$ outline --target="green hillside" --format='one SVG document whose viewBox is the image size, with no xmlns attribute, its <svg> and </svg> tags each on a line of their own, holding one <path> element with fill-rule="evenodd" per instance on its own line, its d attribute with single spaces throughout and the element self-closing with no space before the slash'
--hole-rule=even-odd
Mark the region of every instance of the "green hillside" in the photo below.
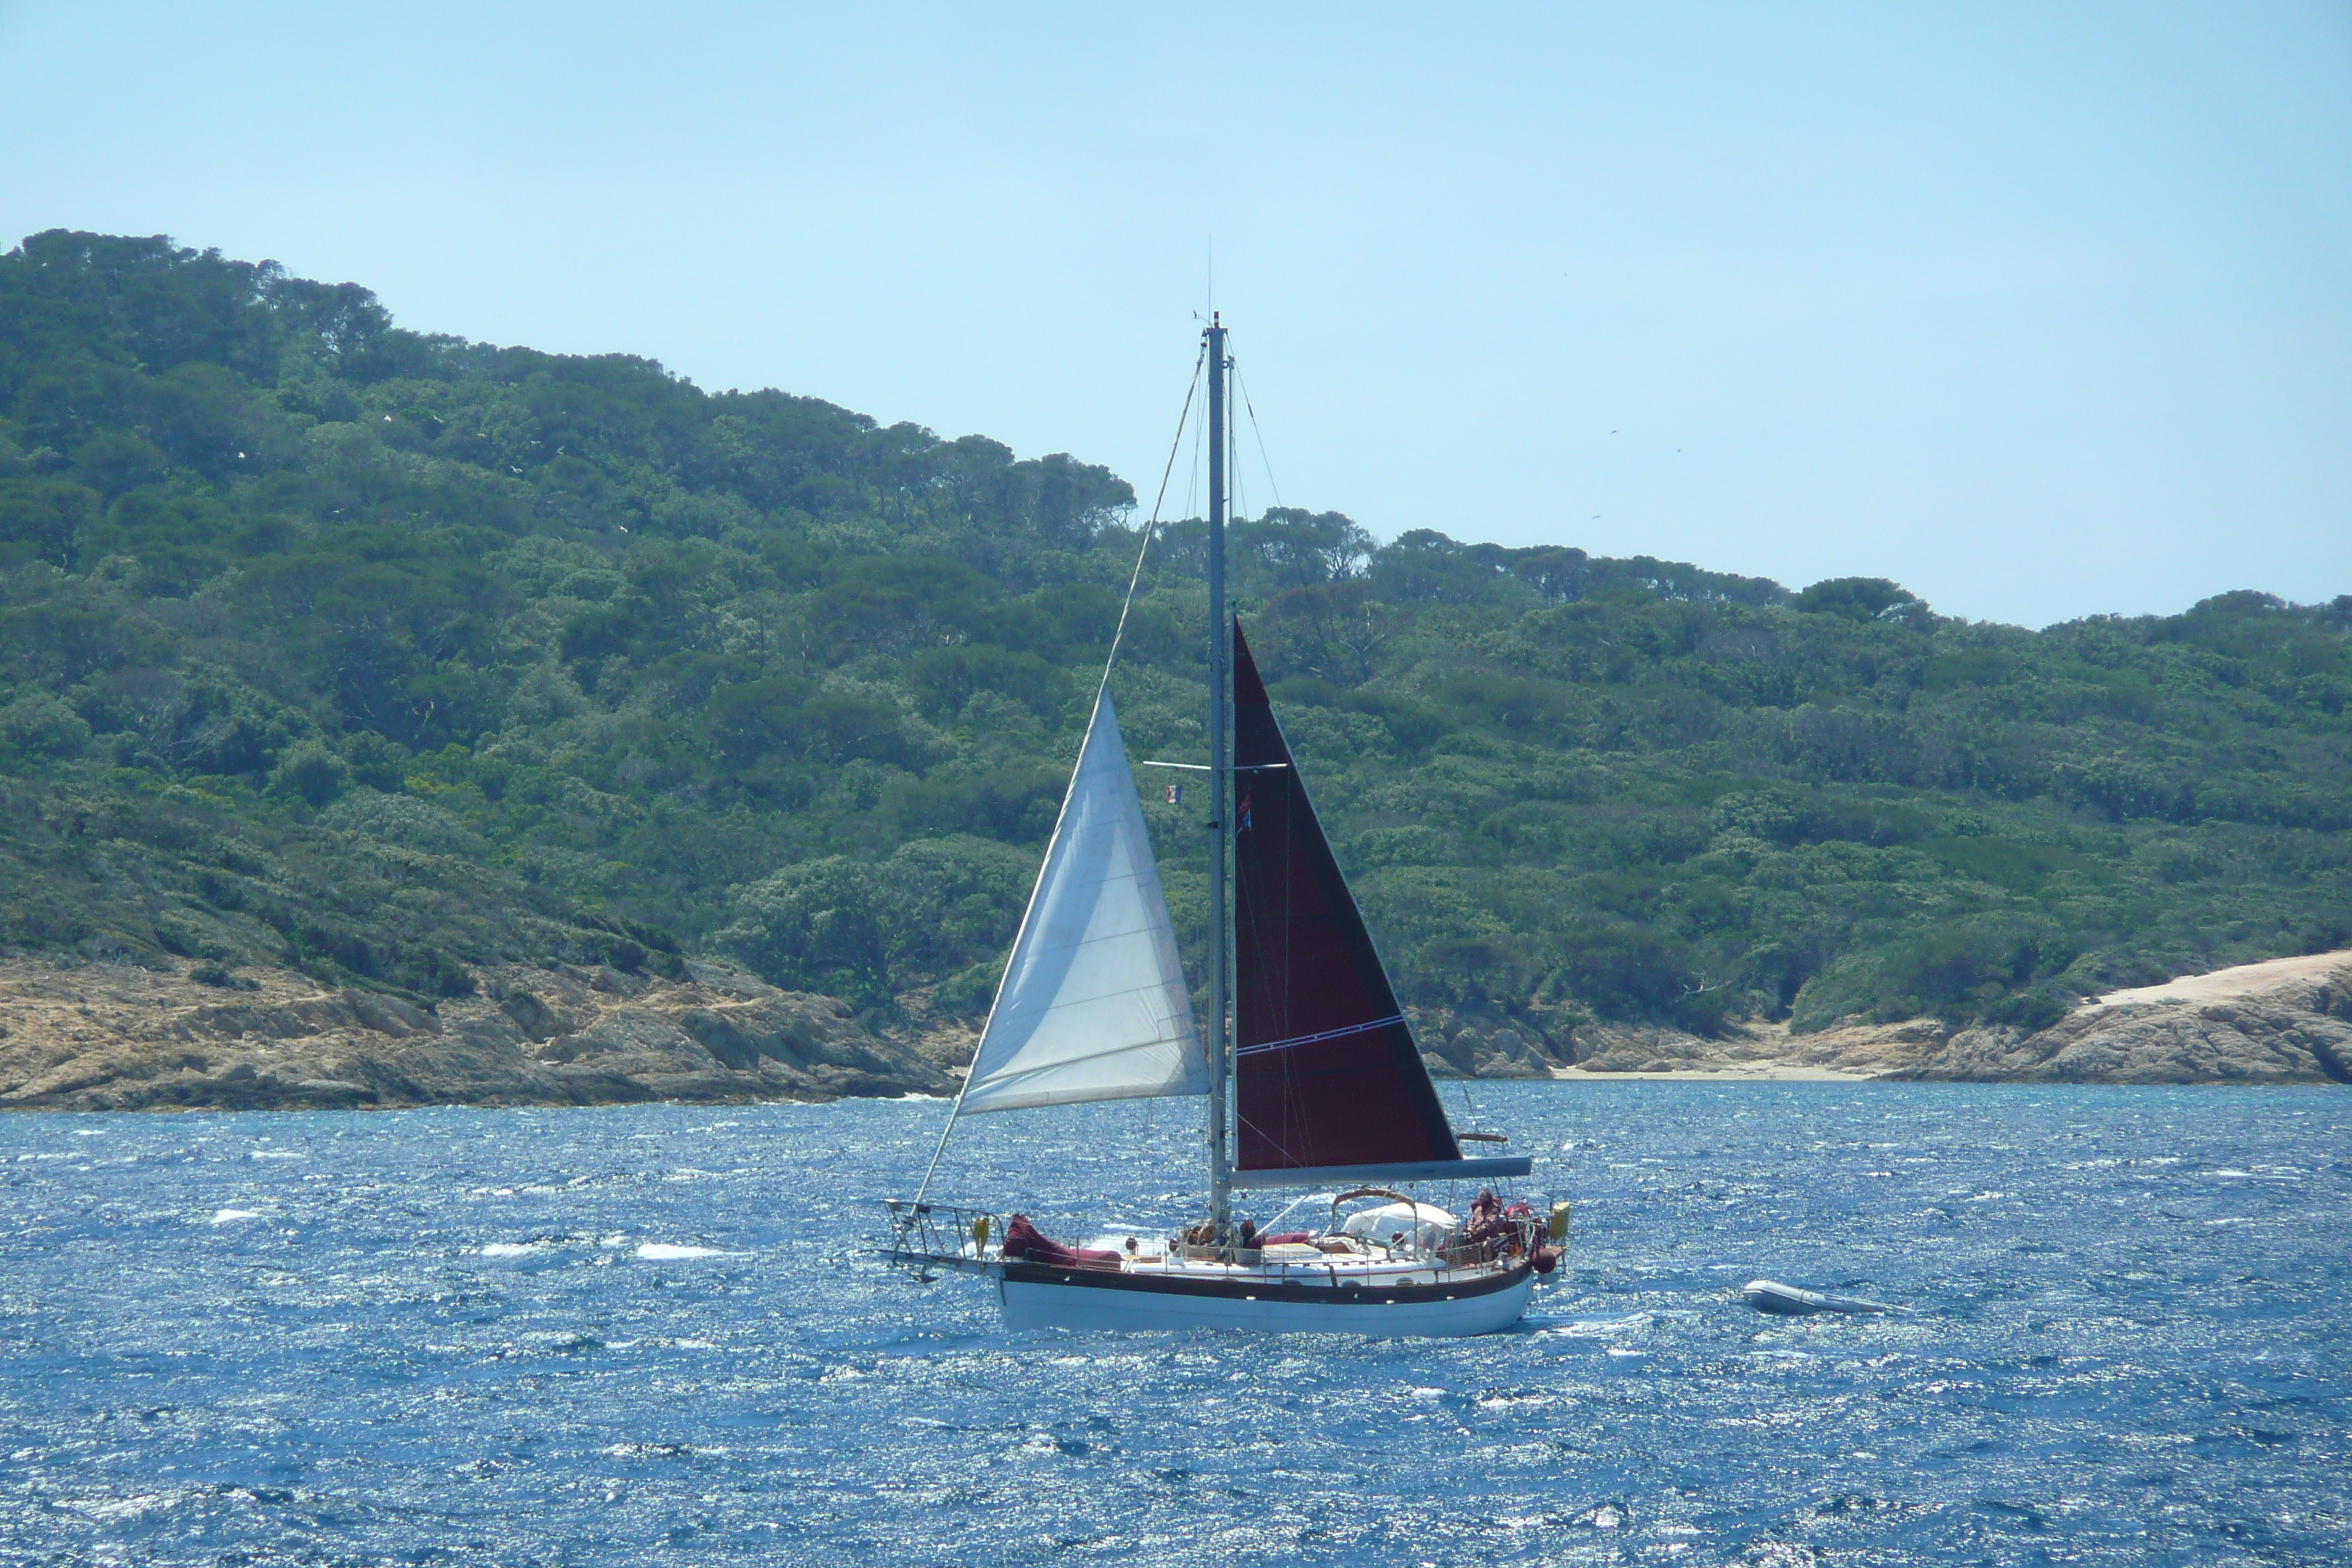
<svg viewBox="0 0 2352 1568">
<path fill-rule="evenodd" d="M 893 426 L 778 391 L 710 395 L 640 358 L 557 356 L 396 330 L 371 294 L 146 240 L 49 232 L 0 260 L 0 945 L 95 960 L 286 965 L 426 998 L 467 992 L 481 962 L 548 959 L 674 969 L 682 954 L 730 954 L 778 983 L 919 1016 L 982 1010 L 1055 808 L 1135 552 L 1133 491 L 1101 467 Z M 1342 516 L 1276 510 L 1236 530 L 1238 600 L 1338 845 L 1410 997 L 1556 1025 L 1589 1014 L 1713 1028 L 1736 1016 L 2048 1019 L 2072 994 L 2352 939 L 2352 598 L 2312 607 L 2230 592 L 2174 617 L 2095 618 L 2036 632 L 1947 618 L 1887 582 L 1841 579 L 1804 589 L 1562 547 L 1514 551 L 1418 531 L 1381 547 Z M 1201 754 L 1199 524 L 1156 543 L 1115 689 L 1138 755 Z M 1199 812 L 1149 805 L 1180 922 L 1202 919 Z"/>
</svg>

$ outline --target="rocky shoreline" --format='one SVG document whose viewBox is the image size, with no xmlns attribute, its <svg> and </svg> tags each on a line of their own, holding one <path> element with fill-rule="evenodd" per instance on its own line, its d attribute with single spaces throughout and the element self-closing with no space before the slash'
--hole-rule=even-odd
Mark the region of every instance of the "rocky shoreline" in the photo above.
<svg viewBox="0 0 2352 1568">
<path fill-rule="evenodd" d="M 2040 1031 L 1949 1026 L 1929 1017 L 1882 1025 L 1853 1018 L 1829 1029 L 1799 1036 L 1778 1025 L 1749 1025 L 1710 1039 L 1658 1027 L 1591 1024 L 1551 1032 L 1520 1022 L 1486 1028 L 1441 1015 L 1414 1019 L 1432 1071 L 1446 1077 L 1569 1079 L 1632 1078 L 1899 1079 L 1983 1083 L 2258 1084 L 2352 1083 L 2352 951 L 2244 966 L 2094 1000 Z"/>
<path fill-rule="evenodd" d="M 974 1043 L 968 1026 L 877 1027 L 835 999 L 779 990 L 737 969 L 695 962 L 682 981 L 603 968 L 492 967 L 477 972 L 478 994 L 427 1010 L 390 995 L 321 985 L 294 971 L 160 970 L 0 959 L 0 1110 L 228 1110 L 793 1100 L 950 1093 Z M 1990 1083 L 2237 1084 L 2352 1083 L 2352 951 L 2226 971 L 2095 1001 L 2040 1032 L 1948 1026 L 1928 1018 L 1880 1026 L 1856 1020 L 1807 1036 L 1754 1024 L 1709 1039 L 1660 1027 L 1414 1015 L 1430 1068 L 1439 1077 L 1492 1079 L 1901 1079 Z"/>
<path fill-rule="evenodd" d="M 953 1079 L 916 1045 L 876 1032 L 834 999 L 781 991 L 739 971 L 695 963 L 684 983 L 604 968 L 542 969 L 514 965 L 478 971 L 478 994 L 425 1010 L 392 996 L 320 985 L 298 972 L 259 971 L 236 977 L 233 989 L 173 973 L 103 963 L 65 967 L 22 958 L 0 962 L 0 1108 L 68 1110 L 227 1110 L 788 1100 L 950 1092 Z"/>
</svg>

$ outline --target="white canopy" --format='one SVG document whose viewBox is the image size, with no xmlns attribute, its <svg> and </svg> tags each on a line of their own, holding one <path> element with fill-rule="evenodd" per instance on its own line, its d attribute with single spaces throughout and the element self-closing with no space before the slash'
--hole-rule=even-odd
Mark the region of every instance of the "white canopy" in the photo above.
<svg viewBox="0 0 2352 1568">
<path fill-rule="evenodd" d="M 1454 1215 L 1428 1204 L 1394 1202 L 1350 1215 L 1341 1227 L 1343 1235 L 1381 1242 L 1398 1235 L 1411 1236 L 1419 1247 L 1432 1249 L 1442 1246 L 1457 1223 Z"/>
<path fill-rule="evenodd" d="M 1066 800 L 960 1101 L 962 1113 L 1119 1099 L 1207 1093 L 1209 1073 L 1192 1020 L 1178 950 L 1108 689 L 1100 695 Z"/>
</svg>

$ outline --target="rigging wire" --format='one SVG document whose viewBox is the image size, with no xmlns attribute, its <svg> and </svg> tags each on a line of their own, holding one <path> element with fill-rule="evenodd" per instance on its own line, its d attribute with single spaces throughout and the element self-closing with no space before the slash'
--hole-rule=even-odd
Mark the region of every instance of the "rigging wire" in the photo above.
<svg viewBox="0 0 2352 1568">
<path fill-rule="evenodd" d="M 1202 483 L 1202 448 L 1204 445 L 1203 426 L 1194 426 L 1193 430 L 1195 440 L 1188 472 L 1188 486 L 1186 495 L 1185 510 L 1188 520 L 1198 518 L 1203 515 L 1199 506 L 1199 497 Z M 1205 362 L 1205 349 L 1201 359 Z"/>
<path fill-rule="evenodd" d="M 1152 534 L 1159 524 L 1160 510 L 1193 399 L 1197 394 L 1201 372 L 1206 357 L 1205 344 L 1198 356 L 1167 462 L 1151 512 L 1144 527 L 1133 572 L 1111 643 L 1099 690 L 1107 685 L 1120 646 Z"/>
<path fill-rule="evenodd" d="M 1243 395 L 1244 405 L 1261 456 L 1262 466 L 1265 471 L 1277 507 L 1285 506 L 1276 479 L 1273 473 L 1260 426 L 1252 405 L 1245 383 L 1236 364 L 1235 379 Z"/>
<path fill-rule="evenodd" d="M 1236 521 L 1246 516 L 1246 490 L 1238 459 L 1238 423 L 1228 420 L 1225 462 L 1229 490 L 1236 504 L 1229 507 L 1230 515 Z M 1235 383 L 1239 380 L 1238 366 L 1230 357 L 1227 363 L 1233 368 Z"/>
<path fill-rule="evenodd" d="M 1228 520 L 1230 524 L 1238 525 L 1248 517 L 1248 500 L 1245 483 L 1232 461 L 1232 444 L 1229 440 L 1227 468 L 1228 493 Z"/>
<path fill-rule="evenodd" d="M 1205 344 L 1196 362 L 1170 453 L 1151 513 L 1142 530 L 1135 566 L 1110 646 L 1097 695 L 1097 703 L 1107 687 L 1139 580 L 1151 536 L 1159 524 L 1160 508 L 1164 500 L 1173 463 L 1181 445 L 1181 439 L 1199 385 L 1201 369 L 1206 356 Z M 910 1227 L 919 1221 L 922 1204 L 960 1113 L 963 1094 L 969 1088 L 971 1079 L 968 1072 L 916 1194 L 906 1223 Z M 976 1067 L 978 1051 L 976 1046 L 974 1063 Z M 1042 879 L 1045 869 L 1041 867 L 1039 875 Z"/>
</svg>

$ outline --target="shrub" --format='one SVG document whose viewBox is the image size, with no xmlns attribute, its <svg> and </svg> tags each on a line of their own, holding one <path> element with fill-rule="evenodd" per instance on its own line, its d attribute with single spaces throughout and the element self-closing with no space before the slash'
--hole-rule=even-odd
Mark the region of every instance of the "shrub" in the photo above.
<svg viewBox="0 0 2352 1568">
<path fill-rule="evenodd" d="M 89 725 L 69 705 L 46 692 L 34 691 L 0 708 L 0 740 L 28 756 L 79 757 L 87 748 L 92 734 Z"/>
<path fill-rule="evenodd" d="M 315 741 L 302 742 L 286 752 L 270 776 L 270 787 L 278 794 L 297 796 L 314 807 L 324 806 L 340 795 L 350 783 L 351 768 L 344 759 Z"/>
<path fill-rule="evenodd" d="M 879 1004 L 909 984 L 1003 957 L 1035 874 L 1035 858 L 1009 846 L 960 835 L 909 842 L 877 864 L 835 856 L 787 867 L 737 891 L 734 920 L 712 939 L 775 984 Z"/>
</svg>

